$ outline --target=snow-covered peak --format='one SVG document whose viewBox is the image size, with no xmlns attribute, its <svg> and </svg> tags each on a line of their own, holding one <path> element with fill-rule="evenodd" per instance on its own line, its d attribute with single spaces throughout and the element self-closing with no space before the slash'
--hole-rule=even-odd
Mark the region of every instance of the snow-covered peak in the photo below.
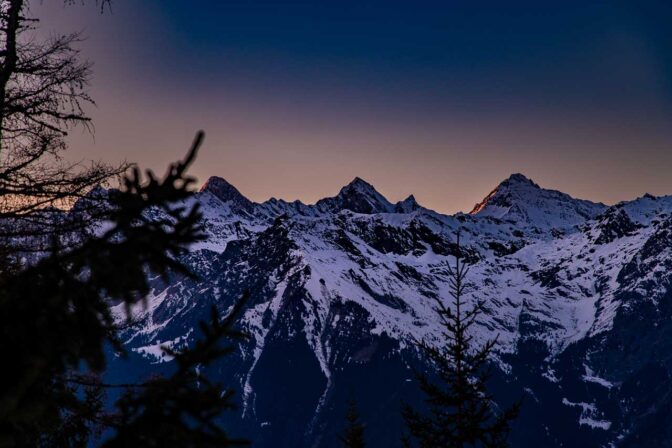
<svg viewBox="0 0 672 448">
<path fill-rule="evenodd" d="M 664 219 L 670 216 L 670 211 L 672 208 L 672 196 L 654 196 L 650 194 L 646 194 L 631 201 L 624 201 L 612 207 L 622 208 L 634 222 L 645 225 L 649 225 L 652 221 L 657 220 Z"/>
<path fill-rule="evenodd" d="M 520 225 L 533 227 L 543 231 L 554 229 L 564 229 L 573 227 L 595 217 L 607 208 L 604 204 L 574 198 L 564 193 L 554 190 L 544 189 L 522 174 L 517 173 L 512 175 L 501 183 L 479 203 L 475 205 L 470 214 L 482 217 L 491 217 L 514 222 Z"/>
<path fill-rule="evenodd" d="M 329 198 L 322 199 L 316 203 L 316 207 L 321 211 L 326 212 L 337 212 L 343 210 L 349 210 L 356 213 L 368 214 L 385 213 L 393 213 L 396 207 L 391 203 L 382 195 L 369 183 L 358 177 L 342 188 L 336 196 Z"/>
<path fill-rule="evenodd" d="M 386 199 L 380 195 L 377 191 L 373 185 L 364 180 L 359 177 L 355 177 L 350 183 L 345 186 L 340 190 L 339 195 L 340 196 L 351 194 L 355 192 L 359 194 L 370 196 L 378 196 L 384 200 Z"/>
<path fill-rule="evenodd" d="M 520 196 L 521 193 L 526 196 L 534 196 L 533 191 L 542 189 L 538 185 L 524 175 L 516 172 L 503 181 L 480 202 L 476 204 L 470 213 L 471 215 L 482 214 L 498 217 L 496 212 L 504 212 L 504 208 L 513 206 L 510 196 L 510 192 L 513 191 L 520 193 L 515 196 Z M 495 209 L 495 207 L 500 207 L 503 209 Z"/>
<path fill-rule="evenodd" d="M 202 187 L 200 191 L 202 193 L 209 193 L 211 194 L 224 203 L 229 203 L 234 210 L 249 210 L 254 204 L 244 196 L 232 185 L 224 179 L 216 176 L 211 176 Z"/>
<path fill-rule="evenodd" d="M 420 205 L 419 205 L 414 196 L 415 195 L 410 195 L 402 201 L 399 201 L 395 206 L 395 211 L 398 213 L 410 213 L 424 208 Z"/>
<path fill-rule="evenodd" d="M 536 184 L 532 180 L 521 173 L 513 173 L 507 179 L 502 182 L 503 185 L 526 185 L 538 188 L 541 188 Z"/>
</svg>

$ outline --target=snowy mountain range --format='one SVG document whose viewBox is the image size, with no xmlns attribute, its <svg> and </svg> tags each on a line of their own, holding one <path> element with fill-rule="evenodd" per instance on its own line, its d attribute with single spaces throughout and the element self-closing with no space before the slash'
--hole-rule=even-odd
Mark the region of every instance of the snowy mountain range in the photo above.
<svg viewBox="0 0 672 448">
<path fill-rule="evenodd" d="M 356 399 L 372 447 L 397 447 L 404 427 L 399 412 L 402 402 L 422 402 L 412 369 L 429 369 L 414 346 L 413 339 L 438 340 L 439 331 L 432 298 L 449 298 L 447 265 L 454 263 L 456 231 L 460 230 L 471 269 L 469 300 L 485 300 L 485 311 L 473 335 L 477 343 L 498 337 L 492 388 L 502 406 L 523 396 L 524 402 L 510 441 L 516 447 L 672 446 L 672 302 L 672 197 L 647 196 L 611 206 L 573 198 L 561 192 L 544 189 L 519 173 L 502 182 L 468 214 L 444 215 L 420 206 L 413 196 L 393 204 L 368 183 L 357 177 L 336 195 L 311 205 L 274 199 L 259 204 L 250 201 L 224 179 L 212 176 L 190 200 L 200 204 L 208 239 L 193 246 L 183 260 L 198 276 L 197 280 L 175 275 L 167 283 L 157 278 L 138 325 L 126 331 L 123 338 L 133 357 L 113 363 L 110 375 L 118 379 L 168 370 L 171 362 L 160 346 L 179 347 L 194 340 L 199 320 L 206 319 L 213 304 L 224 314 L 245 289 L 253 293 L 240 323 L 250 336 L 233 356 L 212 367 L 211 374 L 240 391 L 240 415 L 226 423 L 252 439 L 260 447 L 338 447 L 337 433 L 342 429 L 347 400 Z"/>
</svg>

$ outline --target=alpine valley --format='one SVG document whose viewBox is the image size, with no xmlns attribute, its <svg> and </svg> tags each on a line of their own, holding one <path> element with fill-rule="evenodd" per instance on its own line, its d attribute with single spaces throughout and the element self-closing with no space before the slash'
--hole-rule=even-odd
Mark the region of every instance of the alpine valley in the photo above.
<svg viewBox="0 0 672 448">
<path fill-rule="evenodd" d="M 440 331 L 433 307 L 436 296 L 449 301 L 447 265 L 454 264 L 458 229 L 467 261 L 471 263 L 469 300 L 485 300 L 485 309 L 473 334 L 476 344 L 498 338 L 490 387 L 501 407 L 523 398 L 522 408 L 510 438 L 513 447 L 672 447 L 672 197 L 646 196 L 612 206 L 573 198 L 561 192 L 544 189 L 519 173 L 502 182 L 468 214 L 443 215 L 423 207 L 412 197 L 394 204 L 358 177 L 333 196 L 311 205 L 274 199 L 254 204 L 223 179 L 213 176 L 190 200 L 200 204 L 208 239 L 192 247 L 182 260 L 198 277 L 152 278 L 153 289 L 145 307 L 138 309 L 139 321 L 122 333 L 130 358 L 111 361 L 109 379 L 119 382 L 169 371 L 172 361 L 160 347 L 180 348 L 198 338 L 198 322 L 208 318 L 213 304 L 223 316 L 246 289 L 251 292 L 239 325 L 250 337 L 239 344 L 234 354 L 209 367 L 210 376 L 236 389 L 239 408 L 225 425 L 233 435 L 249 437 L 255 447 L 337 447 L 348 400 L 355 399 L 372 448 L 398 447 L 405 426 L 399 412 L 404 401 L 420 407 L 422 400 L 413 369 L 432 370 L 416 349 L 414 340 L 439 341 Z M 126 318 L 122 305 L 114 309 L 120 320 Z"/>
</svg>

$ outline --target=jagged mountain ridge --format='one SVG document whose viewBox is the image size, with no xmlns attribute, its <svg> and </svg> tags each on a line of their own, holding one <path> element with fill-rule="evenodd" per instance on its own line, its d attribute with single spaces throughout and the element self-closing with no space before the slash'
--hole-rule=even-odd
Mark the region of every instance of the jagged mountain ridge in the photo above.
<svg viewBox="0 0 672 448">
<path fill-rule="evenodd" d="M 501 390 L 518 390 L 532 402 L 514 433 L 514 445 L 536 439 L 536 446 L 561 446 L 580 441 L 581 446 L 598 446 L 637 435 L 638 427 L 616 391 L 639 373 L 636 360 L 615 370 L 604 348 L 628 334 L 634 322 L 623 318 L 643 306 L 655 321 L 665 322 L 669 282 L 672 197 L 646 197 L 608 207 L 542 188 L 518 173 L 501 183 L 471 214 L 443 215 L 421 207 L 412 197 L 393 205 L 364 180 L 356 179 L 335 196 L 310 205 L 273 199 L 256 205 L 221 178 L 211 178 L 192 200 L 201 204 L 209 239 L 193 247 L 184 261 L 199 275 L 199 281 L 176 277 L 166 285 L 157 280 L 141 328 L 126 335 L 127 343 L 150 371 L 168 363 L 159 346 L 178 346 L 194 337 L 195 324 L 215 303 L 223 312 L 245 288 L 254 295 L 243 316 L 243 326 L 253 337 L 242 345 L 233 366 L 219 366 L 222 375 L 241 386 L 242 428 L 247 428 L 261 446 L 331 446 L 340 421 L 339 410 L 346 387 L 361 391 L 375 416 L 369 430 L 390 443 L 400 435 L 385 430 L 396 406 L 374 407 L 396 388 L 412 400 L 415 395 L 408 366 L 420 363 L 412 344 L 414 338 L 436 339 L 439 330 L 431 306 L 434 297 L 448 298 L 446 265 L 455 258 L 454 232 L 460 228 L 467 255 L 473 265 L 470 277 L 475 287 L 470 296 L 486 300 L 486 311 L 475 335 L 477 342 L 499 336 L 496 359 Z M 274 410 L 274 402 L 283 387 L 300 394 L 302 401 L 290 410 Z M 539 418 L 534 407 L 544 407 L 549 421 L 536 422 L 534 430 L 524 425 Z M 381 372 L 389 389 L 376 388 Z M 659 338 L 654 327 L 650 338 Z"/>
</svg>

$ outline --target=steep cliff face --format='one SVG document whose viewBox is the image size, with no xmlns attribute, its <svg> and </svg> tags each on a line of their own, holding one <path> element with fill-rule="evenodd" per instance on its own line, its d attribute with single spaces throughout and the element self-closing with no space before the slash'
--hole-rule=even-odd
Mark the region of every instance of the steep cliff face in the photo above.
<svg viewBox="0 0 672 448">
<path fill-rule="evenodd" d="M 273 199 L 261 204 L 252 203 L 226 181 L 213 177 L 195 198 L 203 210 L 208 240 L 193 247 L 184 260 L 199 278 L 172 277 L 167 283 L 156 279 L 140 324 L 124 335 L 135 368 L 143 375 L 171 365 L 159 346 L 189 344 L 197 335 L 197 324 L 215 305 L 223 314 L 244 289 L 253 292 L 240 323 L 251 339 L 241 344 L 236 355 L 213 367 L 214 373 L 240 389 L 240 418 L 232 423 L 255 440 L 257 446 L 292 447 L 335 446 L 348 398 L 357 398 L 373 446 L 396 446 L 403 427 L 399 414 L 401 401 L 420 402 L 411 368 L 428 369 L 414 348 L 413 339 L 438 340 L 440 334 L 432 305 L 433 297 L 449 298 L 447 266 L 455 260 L 455 232 L 460 228 L 467 257 L 472 264 L 470 300 L 485 299 L 485 311 L 473 335 L 477 343 L 498 336 L 493 389 L 503 404 L 524 395 L 526 401 L 512 437 L 515 446 L 605 446 L 620 441 L 634 445 L 672 439 L 661 426 L 672 404 L 672 344 L 670 274 L 672 267 L 672 197 L 645 197 L 610 208 L 542 188 L 520 174 L 505 180 L 469 214 L 446 216 L 421 207 L 413 197 L 393 205 L 364 180 L 356 179 L 337 195 L 310 205 Z"/>
</svg>

